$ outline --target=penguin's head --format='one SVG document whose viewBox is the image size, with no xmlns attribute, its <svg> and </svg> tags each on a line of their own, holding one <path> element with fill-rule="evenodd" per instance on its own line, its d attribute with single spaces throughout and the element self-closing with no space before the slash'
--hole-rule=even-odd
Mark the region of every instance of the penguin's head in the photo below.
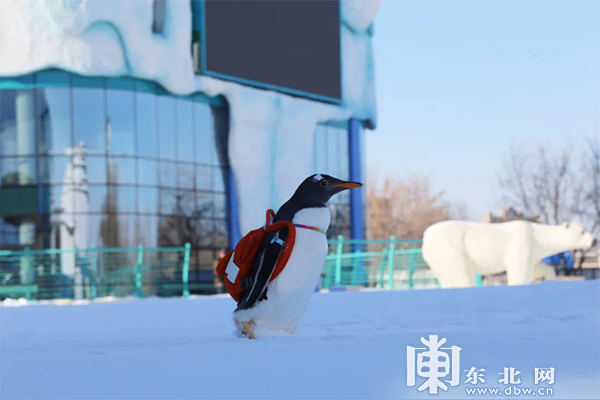
<svg viewBox="0 0 600 400">
<path fill-rule="evenodd" d="M 323 174 L 314 174 L 305 179 L 295 192 L 294 197 L 308 207 L 316 207 L 325 205 L 329 201 L 331 197 L 345 190 L 362 187 L 362 183 L 345 181 Z"/>
</svg>

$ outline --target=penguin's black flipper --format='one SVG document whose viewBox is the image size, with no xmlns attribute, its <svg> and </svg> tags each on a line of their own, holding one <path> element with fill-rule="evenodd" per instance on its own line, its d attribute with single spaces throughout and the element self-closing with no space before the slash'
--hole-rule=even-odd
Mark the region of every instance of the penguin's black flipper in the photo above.
<svg viewBox="0 0 600 400">
<path fill-rule="evenodd" d="M 287 229 L 276 232 L 267 234 L 264 238 L 260 246 L 250 271 L 251 283 L 243 293 L 242 299 L 238 305 L 237 310 L 247 309 L 253 307 L 257 301 L 267 300 L 267 287 L 277 262 L 283 249 L 283 245 L 288 236 Z"/>
</svg>

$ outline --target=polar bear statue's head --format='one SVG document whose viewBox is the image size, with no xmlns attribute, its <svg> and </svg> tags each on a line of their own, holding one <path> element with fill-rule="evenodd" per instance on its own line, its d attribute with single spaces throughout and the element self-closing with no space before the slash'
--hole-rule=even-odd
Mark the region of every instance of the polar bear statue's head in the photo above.
<svg viewBox="0 0 600 400">
<path fill-rule="evenodd" d="M 597 241 L 594 237 L 591 232 L 586 232 L 582 224 L 578 223 L 565 223 L 560 226 L 560 231 L 561 239 L 566 243 L 570 244 L 572 249 L 578 249 L 587 250 L 596 245 Z"/>
</svg>

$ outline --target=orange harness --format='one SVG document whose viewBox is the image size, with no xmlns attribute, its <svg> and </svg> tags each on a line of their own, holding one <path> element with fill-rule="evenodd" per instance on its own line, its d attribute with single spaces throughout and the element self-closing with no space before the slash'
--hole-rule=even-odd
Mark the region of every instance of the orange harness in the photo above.
<svg viewBox="0 0 600 400">
<path fill-rule="evenodd" d="M 323 230 L 315 227 L 298 224 L 294 224 L 289 221 L 280 221 L 273 223 L 271 221 L 275 216 L 275 212 L 269 208 L 266 213 L 266 224 L 261 228 L 253 230 L 244 236 L 232 251 L 228 252 L 219 263 L 217 267 L 217 273 L 224 277 L 225 287 L 228 292 L 235 301 L 239 303 L 241 299 L 243 290 L 242 283 L 248 276 L 255 257 L 262 241 L 266 234 L 284 229 L 288 229 L 288 238 L 283 242 L 280 238 L 273 239 L 283 247 L 279 257 L 269 280 L 269 282 L 273 281 L 284 269 L 288 261 L 295 243 L 296 235 L 296 227 L 318 231 L 325 234 Z"/>
</svg>

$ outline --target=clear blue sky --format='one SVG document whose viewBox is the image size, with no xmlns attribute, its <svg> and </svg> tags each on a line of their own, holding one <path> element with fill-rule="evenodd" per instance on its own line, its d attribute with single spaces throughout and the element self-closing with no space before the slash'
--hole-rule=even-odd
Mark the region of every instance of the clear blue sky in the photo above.
<svg viewBox="0 0 600 400">
<path fill-rule="evenodd" d="M 565 1 L 541 0 L 509 1 L 418 1 L 384 0 L 375 21 L 374 41 L 379 122 L 378 129 L 367 136 L 367 161 L 369 170 L 387 176 L 425 175 L 431 178 L 434 189 L 447 191 L 448 197 L 466 203 L 470 219 L 481 220 L 482 211 L 502 206 L 496 176 L 508 156 L 510 145 L 533 149 L 537 144 L 546 143 L 556 148 L 573 143 L 577 148 L 585 136 L 600 136 L 600 1 Z"/>
</svg>

